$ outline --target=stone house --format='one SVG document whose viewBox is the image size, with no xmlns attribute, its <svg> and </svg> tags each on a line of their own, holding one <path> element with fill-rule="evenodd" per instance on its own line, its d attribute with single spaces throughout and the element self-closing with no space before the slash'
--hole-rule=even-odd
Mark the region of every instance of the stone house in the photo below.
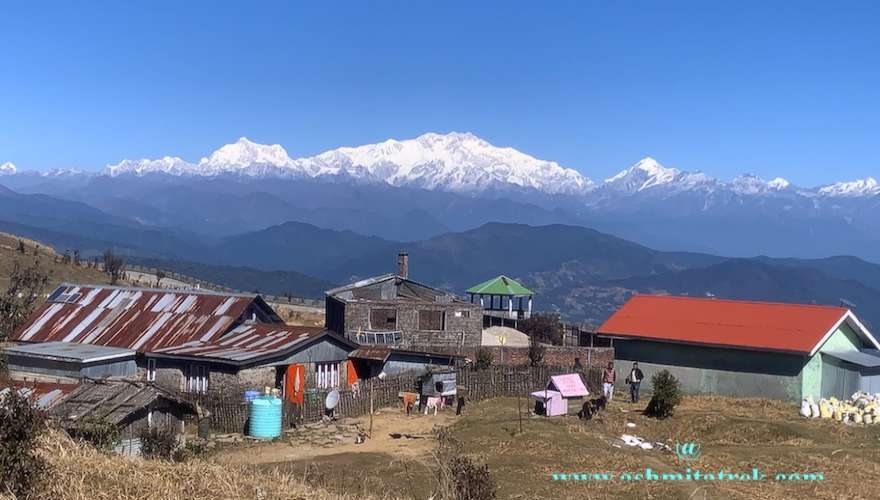
<svg viewBox="0 0 880 500">
<path fill-rule="evenodd" d="M 378 276 L 326 291 L 326 327 L 333 332 L 362 344 L 383 344 L 418 350 L 422 349 L 441 348 L 445 350 L 479 346 L 481 342 L 483 320 L 481 306 L 460 299 L 453 294 L 415 281 L 408 278 L 408 257 L 404 254 L 400 254 L 398 273 Z"/>
</svg>

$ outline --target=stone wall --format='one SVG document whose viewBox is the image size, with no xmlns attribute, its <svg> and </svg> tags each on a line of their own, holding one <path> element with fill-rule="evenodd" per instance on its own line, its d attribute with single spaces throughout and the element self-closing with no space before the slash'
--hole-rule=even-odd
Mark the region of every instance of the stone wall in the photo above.
<svg viewBox="0 0 880 500">
<path fill-rule="evenodd" d="M 403 333 L 402 348 L 420 348 L 427 345 L 440 345 L 449 347 L 470 346 L 479 346 L 482 338 L 482 311 L 478 305 L 458 302 L 450 304 L 412 303 L 402 301 L 393 304 L 364 302 L 350 302 L 345 305 L 345 332 L 355 332 L 359 329 L 367 331 L 385 329 L 389 328 L 377 328 L 370 324 L 370 308 L 385 309 L 396 309 L 397 313 L 396 329 Z M 420 330 L 419 325 L 419 311 L 436 311 L 441 310 L 445 312 L 445 330 Z"/>
<path fill-rule="evenodd" d="M 543 364 L 554 366 L 574 366 L 575 359 L 579 359 L 582 366 L 604 366 L 610 361 L 614 361 L 615 353 L 613 348 L 596 348 L 569 346 L 546 346 Z M 493 364 L 509 366 L 524 366 L 530 363 L 528 355 L 529 347 L 516 348 L 508 347 L 493 346 L 480 348 L 490 351 L 493 356 Z M 478 348 L 467 348 L 459 351 L 443 346 L 428 346 L 428 350 L 435 352 L 441 352 L 461 355 L 475 361 Z"/>
</svg>

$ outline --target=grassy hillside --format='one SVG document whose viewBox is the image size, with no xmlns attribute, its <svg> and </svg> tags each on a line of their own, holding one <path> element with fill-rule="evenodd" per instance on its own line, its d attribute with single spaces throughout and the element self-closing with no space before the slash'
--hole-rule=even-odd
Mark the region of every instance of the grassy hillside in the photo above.
<svg viewBox="0 0 880 500">
<path fill-rule="evenodd" d="M 61 263 L 62 257 L 55 250 L 39 242 L 0 232 L 0 291 L 4 291 L 9 283 L 8 279 L 11 271 L 16 262 L 24 266 L 29 265 L 36 261 L 39 265 L 49 276 L 49 285 L 46 293 L 62 282 L 91 283 L 109 283 L 109 278 L 99 270 L 90 268 L 83 265 L 79 266 Z M 18 249 L 20 240 L 24 242 L 25 254 L 20 253 Z"/>
</svg>

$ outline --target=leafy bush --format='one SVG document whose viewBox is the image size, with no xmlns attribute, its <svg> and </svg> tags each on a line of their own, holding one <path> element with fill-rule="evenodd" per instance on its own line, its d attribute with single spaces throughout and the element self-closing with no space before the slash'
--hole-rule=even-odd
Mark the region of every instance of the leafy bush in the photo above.
<svg viewBox="0 0 880 500">
<path fill-rule="evenodd" d="M 107 451 L 111 451 L 119 443 L 120 435 L 120 431 L 117 426 L 102 419 L 92 417 L 80 420 L 73 428 L 67 430 L 71 437 L 81 442 L 87 443 L 100 450 Z"/>
<path fill-rule="evenodd" d="M 530 337 L 553 345 L 562 345 L 563 341 L 563 326 L 561 318 L 558 314 L 550 313 L 534 314 L 529 318 L 524 320 L 519 323 L 519 330 L 526 334 Z"/>
<path fill-rule="evenodd" d="M 475 460 L 462 452 L 461 444 L 449 436 L 448 430 L 444 428 L 437 433 L 438 445 L 434 452 L 434 456 L 438 463 L 438 478 L 439 495 L 432 496 L 452 500 L 492 500 L 496 498 L 497 485 L 491 477 L 486 464 Z"/>
<path fill-rule="evenodd" d="M 492 352 L 488 349 L 482 347 L 478 349 L 476 354 L 475 369 L 479 370 L 488 369 L 493 364 L 494 360 L 494 356 Z"/>
<path fill-rule="evenodd" d="M 155 427 L 145 428 L 140 431 L 139 435 L 141 442 L 141 452 L 143 457 L 149 459 L 173 460 L 175 452 L 177 448 L 177 439 L 173 429 L 166 427 Z"/>
<path fill-rule="evenodd" d="M 529 346 L 528 355 L 531 366 L 536 367 L 541 365 L 544 361 L 544 357 L 546 352 L 546 348 L 543 344 L 539 343 L 536 339 L 532 337 L 529 341 Z"/>
<path fill-rule="evenodd" d="M 44 415 L 33 406 L 30 401 L 15 390 L 10 390 L 0 401 L 0 489 L 0 494 L 9 493 L 19 498 L 27 497 L 40 480 L 46 469 L 43 459 L 36 454 L 36 442 L 39 436 L 46 428 Z"/>
<path fill-rule="evenodd" d="M 202 442 L 190 441 L 192 440 L 186 442 L 183 446 L 176 448 L 172 453 L 171 459 L 175 462 L 186 462 L 199 457 L 205 455 L 207 451 L 207 447 Z"/>
<path fill-rule="evenodd" d="M 662 419 L 666 418 L 672 415 L 674 408 L 681 402 L 681 391 L 680 382 L 667 370 L 662 370 L 653 376 L 651 380 L 653 391 L 653 395 L 645 411 L 646 416 Z"/>
</svg>

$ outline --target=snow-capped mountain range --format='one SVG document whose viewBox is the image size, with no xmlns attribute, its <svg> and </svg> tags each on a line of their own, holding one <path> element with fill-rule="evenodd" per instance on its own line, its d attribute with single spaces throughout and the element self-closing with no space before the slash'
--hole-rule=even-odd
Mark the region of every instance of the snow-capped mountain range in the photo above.
<svg viewBox="0 0 880 500">
<path fill-rule="evenodd" d="M 235 175 L 263 177 L 348 179 L 367 182 L 383 182 L 393 186 L 412 187 L 460 193 L 483 193 L 491 190 L 518 189 L 553 195 L 594 196 L 628 196 L 644 193 L 666 196 L 687 192 L 706 193 L 724 192 L 742 196 L 793 193 L 813 197 L 849 198 L 880 195 L 880 186 L 873 177 L 812 188 L 798 188 L 782 177 L 766 181 L 752 175 L 742 175 L 728 181 L 719 180 L 699 171 L 684 171 L 664 166 L 648 156 L 599 184 L 574 169 L 564 167 L 555 162 L 538 159 L 509 147 L 497 147 L 470 133 L 453 132 L 446 134 L 428 133 L 410 140 L 388 140 L 382 143 L 334 149 L 312 157 L 293 159 L 281 145 L 262 145 L 243 138 L 222 147 L 195 163 L 171 156 L 154 159 L 125 160 L 105 167 L 101 174 L 113 177 L 124 175 L 142 176 L 153 172 L 179 176 L 206 176 Z M 0 175 L 16 174 L 15 164 L 8 162 L 0 165 Z"/>
</svg>

